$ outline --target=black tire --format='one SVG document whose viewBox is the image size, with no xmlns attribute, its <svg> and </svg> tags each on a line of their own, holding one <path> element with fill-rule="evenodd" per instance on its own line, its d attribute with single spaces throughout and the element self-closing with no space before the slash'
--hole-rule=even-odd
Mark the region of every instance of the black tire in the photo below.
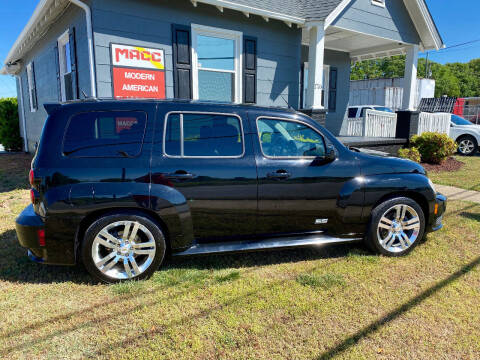
<svg viewBox="0 0 480 360">
<path fill-rule="evenodd" d="M 458 152 L 460 155 L 467 156 L 472 156 L 476 154 L 478 150 L 478 145 L 477 141 L 474 136 L 468 135 L 464 135 L 460 137 L 456 141 L 459 146 L 458 148 Z M 470 151 L 465 152 L 460 150 L 461 148 L 462 142 L 466 142 L 473 143 L 473 149 Z"/>
<path fill-rule="evenodd" d="M 425 231 L 425 215 L 420 205 L 415 201 L 406 197 L 397 197 L 384 201 L 373 209 L 370 222 L 367 231 L 366 242 L 369 248 L 376 253 L 392 257 L 396 257 L 403 256 L 411 252 L 423 238 Z M 414 241 L 405 250 L 400 245 L 400 241 L 407 244 L 404 238 L 400 239 L 395 239 L 394 243 L 398 242 L 399 246 L 392 251 L 387 250 L 381 243 L 380 237 L 382 232 L 388 233 L 393 232 L 394 236 L 402 236 L 393 231 L 393 224 L 392 226 L 392 230 L 386 230 L 380 227 L 380 220 L 385 216 L 387 217 L 392 214 L 393 209 L 404 204 L 406 207 L 414 210 L 418 216 L 418 229 L 401 231 L 408 235 L 411 231 L 412 236 L 417 233 Z M 409 225 L 404 226 L 409 228 Z M 410 218 L 413 220 L 414 216 Z"/>
<path fill-rule="evenodd" d="M 111 284 L 131 280 L 142 280 L 151 277 L 160 266 L 165 258 L 166 247 L 166 243 L 164 235 L 161 229 L 155 221 L 147 216 L 133 213 L 116 213 L 105 215 L 96 220 L 87 228 L 81 247 L 81 253 L 82 261 L 87 271 L 96 279 L 102 282 Z M 129 222 L 138 223 L 147 229 L 146 233 L 153 236 L 153 241 L 155 242 L 154 255 L 134 255 L 132 256 L 148 257 L 148 264 L 143 272 L 128 278 L 118 278 L 109 276 L 100 270 L 95 263 L 93 256 L 94 251 L 93 248 L 95 239 L 101 230 L 117 222 Z M 133 267 L 133 262 L 123 259 L 118 260 L 116 255 L 112 253 L 116 251 L 106 247 L 102 250 L 110 251 L 109 255 L 114 255 L 113 259 L 119 261 L 113 268 L 121 267 L 121 261 L 125 262 Z M 142 228 L 137 230 L 140 234 L 134 239 L 143 234 Z M 130 250 L 135 252 L 132 245 Z M 147 251 L 152 252 L 149 248 Z M 117 251 L 116 254 L 120 255 Z"/>
</svg>

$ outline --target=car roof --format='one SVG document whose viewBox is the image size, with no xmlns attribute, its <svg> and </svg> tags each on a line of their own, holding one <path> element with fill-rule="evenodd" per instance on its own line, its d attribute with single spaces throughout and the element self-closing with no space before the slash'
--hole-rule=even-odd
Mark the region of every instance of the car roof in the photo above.
<svg viewBox="0 0 480 360">
<path fill-rule="evenodd" d="M 206 101 L 193 100 L 171 99 L 160 100 L 156 99 L 124 99 L 102 98 L 89 98 L 85 99 L 64 102 L 52 103 L 46 103 L 44 106 L 48 113 L 63 106 L 85 104 L 97 104 L 102 103 L 106 105 L 111 105 L 121 103 L 126 104 L 130 103 L 134 104 L 143 103 L 153 103 L 169 105 L 170 104 L 186 104 L 210 106 L 241 109 L 243 110 L 272 111 L 281 113 L 300 114 L 304 114 L 299 112 L 298 112 L 292 108 L 272 107 L 261 106 L 254 104 L 237 104 L 224 102 Z"/>
<path fill-rule="evenodd" d="M 369 107 L 381 107 L 388 108 L 388 106 L 382 105 L 356 105 L 354 106 L 349 106 L 349 108 L 354 108 Z"/>
</svg>

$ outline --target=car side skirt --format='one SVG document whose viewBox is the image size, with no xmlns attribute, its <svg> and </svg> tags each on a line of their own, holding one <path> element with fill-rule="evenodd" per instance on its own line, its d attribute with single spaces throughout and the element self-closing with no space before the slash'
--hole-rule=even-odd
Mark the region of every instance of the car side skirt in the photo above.
<svg viewBox="0 0 480 360">
<path fill-rule="evenodd" d="M 229 253 L 256 251 L 275 249 L 297 248 L 298 247 L 317 246 L 340 243 L 355 242 L 362 241 L 362 238 L 339 238 L 317 233 L 316 235 L 305 237 L 300 236 L 276 238 L 258 240 L 240 241 L 221 243 L 212 243 L 196 244 L 184 251 L 171 254 L 174 256 L 188 256 L 212 254 Z"/>
</svg>

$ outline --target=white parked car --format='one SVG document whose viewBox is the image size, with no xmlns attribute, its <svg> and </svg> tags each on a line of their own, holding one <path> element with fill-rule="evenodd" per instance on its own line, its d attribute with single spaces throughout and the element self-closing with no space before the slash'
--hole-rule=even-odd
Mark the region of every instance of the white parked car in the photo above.
<svg viewBox="0 0 480 360">
<path fill-rule="evenodd" d="M 388 107 L 376 105 L 363 105 L 359 106 L 352 106 L 348 108 L 348 118 L 361 118 L 365 116 L 365 111 L 368 110 L 372 110 L 386 112 L 393 113 L 394 111 Z"/>
<path fill-rule="evenodd" d="M 451 120 L 450 137 L 455 140 L 458 145 L 458 152 L 462 155 L 470 156 L 475 154 L 478 150 L 478 147 L 480 143 L 480 125 L 475 125 L 461 117 L 457 115 L 452 115 Z"/>
</svg>

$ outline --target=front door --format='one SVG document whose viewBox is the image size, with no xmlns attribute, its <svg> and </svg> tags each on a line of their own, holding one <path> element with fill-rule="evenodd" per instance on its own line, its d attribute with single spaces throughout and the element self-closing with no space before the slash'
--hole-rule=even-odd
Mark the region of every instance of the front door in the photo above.
<svg viewBox="0 0 480 360">
<path fill-rule="evenodd" d="M 255 123 L 258 134 L 254 142 L 257 155 L 257 163 L 259 182 L 259 209 L 258 232 L 265 234 L 280 234 L 303 233 L 322 231 L 328 231 L 339 224 L 337 201 L 342 188 L 356 173 L 355 164 L 338 158 L 332 162 L 318 161 L 326 156 L 326 140 L 319 130 L 304 122 L 294 119 L 259 117 L 251 120 Z"/>
<path fill-rule="evenodd" d="M 190 111 L 186 112 L 173 111 L 168 113 L 166 112 L 159 117 L 152 159 L 152 186 L 158 183 L 166 183 L 177 190 L 185 197 L 192 221 L 194 237 L 200 241 L 228 240 L 230 238 L 243 237 L 255 234 L 257 203 L 257 175 L 251 137 L 245 129 L 249 124 L 238 114 L 226 114 Z"/>
</svg>

